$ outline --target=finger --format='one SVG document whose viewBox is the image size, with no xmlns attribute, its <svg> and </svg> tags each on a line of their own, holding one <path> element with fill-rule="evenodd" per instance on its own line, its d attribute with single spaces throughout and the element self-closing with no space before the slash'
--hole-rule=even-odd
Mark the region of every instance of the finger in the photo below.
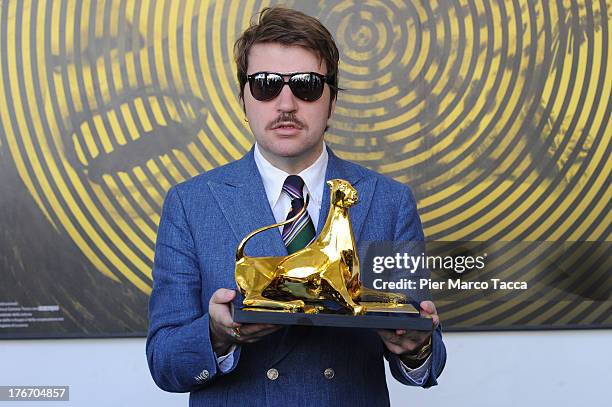
<svg viewBox="0 0 612 407">
<path fill-rule="evenodd" d="M 404 336 L 399 338 L 402 339 L 398 342 L 394 342 L 394 344 L 401 348 L 405 352 L 411 352 L 423 345 L 427 339 L 429 335 L 427 334 L 423 334 L 419 333 L 418 335 L 412 337 Z"/>
<path fill-rule="evenodd" d="M 422 310 L 420 314 L 422 316 L 420 317 L 431 318 L 432 320 L 433 329 L 437 328 L 440 322 L 440 319 L 438 315 L 436 314 L 430 314 Z"/>
<path fill-rule="evenodd" d="M 221 289 L 216 290 L 211 297 L 210 302 L 212 304 L 226 304 L 230 302 L 234 299 L 237 291 L 223 288 L 219 288 Z"/>
<path fill-rule="evenodd" d="M 394 354 L 399 355 L 405 352 L 405 350 L 401 346 L 391 343 L 386 343 L 387 348 L 390 352 Z"/>
<path fill-rule="evenodd" d="M 417 331 L 413 331 L 409 330 L 405 334 L 400 336 L 396 336 L 397 340 L 391 338 L 391 343 L 392 343 L 400 347 L 406 351 L 411 351 L 423 345 L 428 339 L 432 334 L 429 332 Z"/>
<path fill-rule="evenodd" d="M 432 318 L 433 328 L 437 328 L 440 322 L 439 316 L 437 315 L 437 311 L 435 305 L 432 301 L 423 301 L 420 303 L 421 309 L 420 314 L 424 317 L 429 316 Z"/>
<path fill-rule="evenodd" d="M 397 346 L 401 346 L 402 342 L 402 337 L 397 336 L 393 330 L 378 330 L 379 335 L 380 335 L 382 340 L 388 345 L 392 344 Z"/>
<path fill-rule="evenodd" d="M 420 304 L 421 309 L 428 313 L 428 314 L 432 315 L 437 313 L 435 305 L 432 301 L 422 301 Z"/>
<path fill-rule="evenodd" d="M 253 336 L 258 337 L 263 337 L 268 335 L 281 329 L 283 327 L 279 326 L 275 326 L 273 327 L 272 327 L 260 330 L 252 334 Z"/>
<path fill-rule="evenodd" d="M 268 331 L 273 332 L 283 327 L 279 325 L 263 324 L 245 324 L 240 327 L 240 332 L 242 336 L 248 336 L 258 334 L 259 332 L 263 332 Z"/>
<path fill-rule="evenodd" d="M 240 337 L 236 338 L 237 341 L 241 343 L 252 343 L 256 342 L 260 340 L 264 337 L 282 328 L 282 326 L 272 326 L 272 327 L 259 330 L 255 332 L 249 333 L 244 333 L 242 329 L 240 331 Z"/>
<path fill-rule="evenodd" d="M 252 343 L 256 342 L 269 335 L 281 328 L 273 328 L 271 329 L 263 330 L 253 334 L 246 336 L 242 336 L 241 334 L 241 340 L 248 343 Z"/>
<path fill-rule="evenodd" d="M 415 342 L 419 342 L 425 339 L 429 336 L 429 332 L 415 331 L 411 330 L 406 332 L 407 333 L 399 337 L 402 340 L 409 340 Z"/>
<path fill-rule="evenodd" d="M 212 321 L 215 325 L 219 325 L 225 328 L 226 334 L 231 328 L 240 326 L 240 324 L 234 322 L 230 312 L 230 308 L 226 301 L 228 298 L 230 302 L 235 295 L 235 290 L 219 289 L 212 294 L 209 304 L 209 315 Z"/>
<path fill-rule="evenodd" d="M 395 335 L 394 331 L 390 330 L 382 329 L 378 330 L 377 331 L 377 332 L 382 339 L 385 340 L 392 340 Z"/>
<path fill-rule="evenodd" d="M 209 308 L 209 316 L 216 324 L 220 325 L 228 330 L 228 331 L 232 328 L 240 326 L 240 324 L 235 323 L 233 320 L 228 306 L 220 304 L 218 304 Z"/>
</svg>

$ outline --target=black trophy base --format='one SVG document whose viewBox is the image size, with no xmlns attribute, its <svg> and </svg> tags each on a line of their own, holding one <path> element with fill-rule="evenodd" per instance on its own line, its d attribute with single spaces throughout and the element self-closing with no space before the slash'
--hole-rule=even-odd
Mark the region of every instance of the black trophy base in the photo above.
<svg viewBox="0 0 612 407">
<path fill-rule="evenodd" d="M 282 325 L 324 326 L 337 327 L 363 328 L 378 329 L 400 329 L 422 331 L 431 331 L 433 328 L 433 323 L 431 318 L 421 317 L 417 314 L 398 313 L 386 312 L 373 312 L 355 316 L 350 314 L 326 313 L 310 314 L 299 312 L 262 311 L 245 309 L 241 306 L 232 303 L 232 315 L 234 322 L 243 323 L 256 323 Z"/>
</svg>

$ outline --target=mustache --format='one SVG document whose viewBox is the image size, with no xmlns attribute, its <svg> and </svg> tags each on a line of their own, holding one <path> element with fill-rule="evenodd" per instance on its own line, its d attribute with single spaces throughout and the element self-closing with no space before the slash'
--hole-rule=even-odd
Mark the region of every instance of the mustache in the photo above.
<svg viewBox="0 0 612 407">
<path fill-rule="evenodd" d="M 281 125 L 293 124 L 296 128 L 301 129 L 308 129 L 307 125 L 296 117 L 295 113 L 286 112 L 282 112 L 275 120 L 268 124 L 267 129 L 270 130 L 275 128 Z"/>
</svg>

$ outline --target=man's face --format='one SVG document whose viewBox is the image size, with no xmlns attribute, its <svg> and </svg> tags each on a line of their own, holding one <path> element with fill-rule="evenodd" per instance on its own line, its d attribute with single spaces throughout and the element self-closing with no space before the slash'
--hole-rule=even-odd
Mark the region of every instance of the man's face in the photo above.
<svg viewBox="0 0 612 407">
<path fill-rule="evenodd" d="M 277 97 L 269 101 L 259 101 L 253 98 L 247 82 L 244 91 L 244 99 L 246 114 L 252 131 L 263 155 L 274 164 L 290 162 L 297 163 L 299 168 L 312 164 L 321 152 L 323 136 L 330 113 L 330 86 L 325 84 L 323 95 L 317 101 L 307 102 L 294 96 L 289 86 L 285 86 Z M 315 72 L 327 75 L 325 63 L 313 52 L 300 46 L 286 46 L 276 43 L 261 43 L 253 46 L 249 52 L 247 75 L 264 71 L 284 74 L 300 72 Z M 335 99 L 331 107 L 331 112 L 335 107 Z"/>
</svg>

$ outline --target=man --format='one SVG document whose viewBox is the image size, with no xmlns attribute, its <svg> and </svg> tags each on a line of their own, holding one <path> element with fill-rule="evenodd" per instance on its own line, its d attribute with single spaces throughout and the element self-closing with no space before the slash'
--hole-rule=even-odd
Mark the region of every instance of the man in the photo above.
<svg viewBox="0 0 612 407">
<path fill-rule="evenodd" d="M 414 200 L 407 187 L 364 168 L 337 158 L 324 144 L 323 136 L 336 103 L 338 63 L 338 52 L 331 35 L 316 19 L 290 9 L 272 8 L 262 11 L 258 23 L 247 29 L 235 44 L 241 100 L 257 145 L 242 159 L 194 178 L 171 189 L 166 198 L 157 238 L 147 353 L 150 370 L 156 383 L 167 391 L 190 392 L 192 405 L 232 405 L 381 406 L 389 404 L 383 356 L 388 360 L 393 376 L 403 384 L 433 386 L 444 365 L 446 356 L 434 304 L 428 301 L 421 302 L 422 312 L 431 315 L 437 327 L 432 336 L 416 332 L 314 327 L 283 327 L 260 324 L 240 325 L 232 321 L 229 305 L 236 295 L 234 276 L 235 249 L 240 241 L 254 229 L 283 220 L 303 207 L 305 194 L 310 196 L 308 214 L 299 229 L 273 230 L 257 236 L 249 244 L 246 251 L 252 256 L 282 256 L 296 249 L 294 235 L 307 235 L 310 240 L 321 229 L 329 208 L 329 192 L 324 180 L 345 178 L 358 190 L 360 201 L 350 210 L 356 241 L 423 240 L 423 235 Z"/>
</svg>

